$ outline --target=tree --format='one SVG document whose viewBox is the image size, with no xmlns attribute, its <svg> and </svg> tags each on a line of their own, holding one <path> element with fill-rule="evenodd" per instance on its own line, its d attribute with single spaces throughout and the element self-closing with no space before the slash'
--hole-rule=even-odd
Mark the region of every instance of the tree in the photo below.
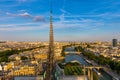
<svg viewBox="0 0 120 80">
<path fill-rule="evenodd" d="M 8 62 L 8 58 L 9 57 L 5 56 L 0 58 L 0 62 Z"/>
<path fill-rule="evenodd" d="M 21 56 L 21 60 L 26 60 L 29 59 L 25 56 Z"/>
<path fill-rule="evenodd" d="M 114 70 L 115 70 L 115 62 L 114 61 L 110 61 L 109 64 L 111 69 Z"/>
<path fill-rule="evenodd" d="M 120 71 L 120 62 L 115 63 L 117 64 L 115 68 L 115 69 L 119 75 Z"/>
</svg>

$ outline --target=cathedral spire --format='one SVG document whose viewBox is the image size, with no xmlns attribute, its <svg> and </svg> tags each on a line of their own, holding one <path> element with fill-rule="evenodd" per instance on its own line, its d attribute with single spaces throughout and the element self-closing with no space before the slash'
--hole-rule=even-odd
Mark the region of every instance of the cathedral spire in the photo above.
<svg viewBox="0 0 120 80">
<path fill-rule="evenodd" d="M 53 79 L 54 75 L 54 40 L 53 31 L 52 18 L 52 3 L 51 1 L 50 8 L 50 27 L 49 40 L 49 48 L 47 58 L 47 67 L 46 80 L 55 80 Z"/>
</svg>

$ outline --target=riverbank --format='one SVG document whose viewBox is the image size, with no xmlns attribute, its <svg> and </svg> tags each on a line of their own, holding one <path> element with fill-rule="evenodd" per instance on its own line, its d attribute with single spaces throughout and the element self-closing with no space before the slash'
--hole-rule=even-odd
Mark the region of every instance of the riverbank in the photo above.
<svg viewBox="0 0 120 80">
<path fill-rule="evenodd" d="M 104 67 L 104 71 L 109 75 L 112 77 L 114 77 L 120 79 L 120 75 L 119 75 L 115 73 L 107 67 L 106 66 L 102 66 Z M 95 61 L 91 60 L 89 60 L 93 66 L 99 66 Z M 85 56 L 84 56 L 81 54 L 80 56 L 87 60 L 89 59 Z"/>
</svg>

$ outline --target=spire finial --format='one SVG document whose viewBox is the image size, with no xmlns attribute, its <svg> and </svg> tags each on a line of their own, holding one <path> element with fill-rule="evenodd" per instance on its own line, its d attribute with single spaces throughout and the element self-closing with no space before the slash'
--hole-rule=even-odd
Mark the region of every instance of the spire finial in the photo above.
<svg viewBox="0 0 120 80">
<path fill-rule="evenodd" d="M 52 14 L 52 0 L 50 2 L 50 14 Z"/>
</svg>

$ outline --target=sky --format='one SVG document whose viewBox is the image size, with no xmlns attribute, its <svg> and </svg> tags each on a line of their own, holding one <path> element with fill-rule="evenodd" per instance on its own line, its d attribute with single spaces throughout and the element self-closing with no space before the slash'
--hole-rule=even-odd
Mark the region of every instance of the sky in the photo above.
<svg viewBox="0 0 120 80">
<path fill-rule="evenodd" d="M 54 35 L 55 41 L 110 41 L 114 38 L 120 39 L 120 1 L 118 0 L 52 0 L 53 22 L 54 31 Z M 15 41 L 48 41 L 49 39 L 49 26 L 50 4 L 51 0 L 0 0 L 0 40 Z"/>
</svg>

